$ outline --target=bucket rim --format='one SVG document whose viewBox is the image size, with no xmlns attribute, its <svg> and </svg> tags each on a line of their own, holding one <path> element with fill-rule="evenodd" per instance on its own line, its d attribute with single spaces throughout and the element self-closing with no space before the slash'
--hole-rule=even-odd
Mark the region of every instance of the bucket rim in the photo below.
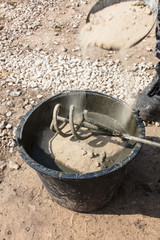
<svg viewBox="0 0 160 240">
<path fill-rule="evenodd" d="M 16 133 L 16 139 L 17 149 L 20 155 L 25 162 L 31 167 L 37 171 L 43 174 L 45 174 L 54 177 L 54 178 L 72 180 L 89 179 L 98 177 L 106 175 L 116 171 L 128 164 L 133 159 L 134 159 L 139 152 L 143 144 L 137 142 L 134 147 L 130 154 L 125 158 L 121 164 L 116 164 L 112 167 L 101 170 L 95 172 L 85 173 L 83 174 L 79 173 L 73 174 L 69 174 L 54 170 L 46 167 L 41 164 L 38 163 L 32 158 L 30 156 L 25 150 L 21 143 L 22 135 L 25 124 L 32 113 L 39 107 L 46 102 L 51 100 L 51 99 L 66 95 L 77 93 L 86 93 L 95 94 L 109 98 L 113 99 L 113 100 L 123 104 L 129 108 L 130 109 L 129 105 L 122 100 L 120 100 L 114 97 L 100 92 L 89 90 L 67 90 L 69 91 L 65 91 L 55 94 L 39 103 L 29 110 L 22 118 L 19 125 L 18 125 Z M 138 126 L 139 128 L 139 137 L 144 138 L 145 136 L 145 129 L 144 124 L 142 120 L 138 115 L 136 112 L 133 112 L 135 118 Z"/>
</svg>

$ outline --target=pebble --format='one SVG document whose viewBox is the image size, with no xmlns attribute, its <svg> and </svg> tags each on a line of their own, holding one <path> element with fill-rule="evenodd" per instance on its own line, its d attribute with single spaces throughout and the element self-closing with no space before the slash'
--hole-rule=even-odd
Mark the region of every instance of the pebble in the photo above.
<svg viewBox="0 0 160 240">
<path fill-rule="evenodd" d="M 10 96 L 15 97 L 19 97 L 21 95 L 21 91 L 12 91 L 11 93 L 10 91 Z"/>
<path fill-rule="evenodd" d="M 72 26 L 73 28 L 74 29 L 78 28 L 78 24 L 75 24 Z"/>
<path fill-rule="evenodd" d="M 10 124 L 8 124 L 4 127 L 7 129 L 11 129 L 12 127 L 12 125 Z"/>
<path fill-rule="evenodd" d="M 29 111 L 32 107 L 32 105 L 26 105 L 25 107 L 26 111 Z"/>
<path fill-rule="evenodd" d="M 10 139 L 9 146 L 10 148 L 11 146 L 11 148 L 16 146 L 16 142 L 12 139 Z"/>
<path fill-rule="evenodd" d="M 12 169 L 18 170 L 20 167 L 21 166 L 17 163 L 12 161 L 9 161 L 9 168 Z"/>
<path fill-rule="evenodd" d="M 12 116 L 12 112 L 10 111 L 6 113 L 7 118 L 8 117 Z"/>
<path fill-rule="evenodd" d="M 0 123 L 0 129 L 4 129 L 6 125 L 6 123 L 7 122 L 3 121 L 1 122 Z"/>
<path fill-rule="evenodd" d="M 59 45 L 59 42 L 54 41 L 53 43 L 56 45 Z"/>
<path fill-rule="evenodd" d="M 29 104 L 29 101 L 30 100 L 26 99 L 23 104 L 23 106 L 25 106 Z"/>
<path fill-rule="evenodd" d="M 2 171 L 6 169 L 5 168 L 8 166 L 6 164 L 2 164 L 0 167 L 0 168 Z"/>
<path fill-rule="evenodd" d="M 64 46 L 62 46 L 61 49 L 63 52 L 67 52 L 67 48 Z"/>
<path fill-rule="evenodd" d="M 26 230 L 24 231 L 29 232 L 30 231 L 30 227 L 28 227 L 24 229 Z"/>
<path fill-rule="evenodd" d="M 37 95 L 38 100 L 39 99 L 43 98 L 43 95 L 39 94 L 40 95 Z"/>
<path fill-rule="evenodd" d="M 147 46 L 146 51 L 151 52 L 152 50 L 152 48 L 148 47 Z"/>
<path fill-rule="evenodd" d="M 155 126 L 158 127 L 160 126 L 160 123 L 159 122 L 155 122 Z"/>
</svg>

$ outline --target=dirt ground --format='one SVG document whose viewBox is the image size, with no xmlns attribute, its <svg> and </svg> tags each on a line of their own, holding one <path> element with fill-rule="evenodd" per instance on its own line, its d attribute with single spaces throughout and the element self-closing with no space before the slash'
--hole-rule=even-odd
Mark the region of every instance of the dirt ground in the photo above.
<svg viewBox="0 0 160 240">
<path fill-rule="evenodd" d="M 64 208 L 53 202 L 36 173 L 33 169 L 28 166 L 19 155 L 15 146 L 12 154 L 7 147 L 1 147 L 0 156 L 0 165 L 6 164 L 5 169 L 0 169 L 0 240 L 100 240 L 160 240 L 160 149 L 150 146 L 144 145 L 135 160 L 129 165 L 127 174 L 115 198 L 102 209 L 88 214 L 74 212 Z M 67 49 L 66 54 L 79 55 L 81 51 L 71 51 L 78 47 L 77 37 L 80 28 L 84 23 L 88 12 L 95 2 L 90 0 L 87 4 L 66 8 L 66 4 L 71 5 L 71 1 L 59 1 L 60 10 L 51 11 L 46 14 L 42 23 L 32 36 L 21 36 L 13 43 L 21 45 L 24 52 L 28 45 L 31 50 L 38 47 L 43 47 L 43 43 L 48 43 L 47 51 L 51 48 L 62 54 L 61 48 L 63 44 Z M 126 66 L 132 63 L 148 62 L 150 61 L 156 64 L 157 60 L 154 56 L 155 39 L 154 28 L 149 36 L 136 46 L 126 51 L 127 60 L 123 61 Z M 31 88 L 23 92 L 20 98 L 8 98 L 7 91 L 12 89 L 12 85 L 1 89 L 1 99 L 13 100 L 13 114 L 9 119 L 13 126 L 17 126 L 21 118 L 29 109 L 23 107 L 23 103 L 30 95 L 36 104 L 42 100 L 36 98 L 37 94 L 43 94 L 43 99 L 52 96 L 50 92 L 42 91 L 34 92 Z M 148 124 L 146 128 L 146 135 L 148 139 L 160 142 L 160 127 Z M 78 27 L 70 29 L 67 33 L 63 29 L 67 29 L 68 23 L 76 21 L 74 17 L 80 14 L 84 15 L 78 24 Z M 56 36 L 49 20 L 53 18 L 55 22 L 63 25 L 62 31 Z M 119 53 L 101 50 L 96 57 L 102 56 L 106 58 L 109 54 L 114 59 L 118 58 Z M 8 110 L 8 106 L 0 105 L 0 114 L 1 120 L 8 120 L 5 114 Z M 20 169 L 14 170 L 9 167 L 9 160 L 19 163 Z M 5 75 L 3 71 L 3 79 L 7 79 L 7 70 Z M 55 46 L 54 41 L 61 42 Z M 47 34 L 47 38 L 41 38 Z"/>
</svg>

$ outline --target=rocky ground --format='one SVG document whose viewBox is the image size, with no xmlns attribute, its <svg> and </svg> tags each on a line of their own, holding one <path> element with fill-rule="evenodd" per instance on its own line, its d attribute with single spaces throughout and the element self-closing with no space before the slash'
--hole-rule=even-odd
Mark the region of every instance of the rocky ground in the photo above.
<svg viewBox="0 0 160 240">
<path fill-rule="evenodd" d="M 120 53 L 94 49 L 89 50 L 87 54 L 84 54 L 79 43 L 79 32 L 85 21 L 88 12 L 96 1 L 50 0 L 51 1 L 42 0 L 36 1 L 32 0 L 18 1 L 13 2 L 0 0 L 0 82 L 1 88 L 0 111 L 0 231 L 0 239 L 7 240 L 31 239 L 36 240 L 50 239 L 55 240 L 87 240 L 98 239 L 115 240 L 122 239 L 131 240 L 137 239 L 160 240 L 159 220 L 160 214 L 159 193 L 160 195 L 160 178 L 159 174 L 160 168 L 159 156 L 160 150 L 154 147 L 143 146 L 138 158 L 130 166 L 126 177 L 115 199 L 102 210 L 89 214 L 76 213 L 63 208 L 52 201 L 36 174 L 19 156 L 16 149 L 15 138 L 16 129 L 23 115 L 36 104 L 56 93 L 70 89 L 87 89 L 94 90 L 109 94 L 132 104 L 137 95 L 152 79 L 155 72 L 154 67 L 158 60 L 154 56 L 155 37 L 154 30 L 140 43 L 136 46 Z M 159 141 L 160 132 L 159 123 L 149 123 L 146 127 L 146 135 L 151 139 Z"/>
</svg>

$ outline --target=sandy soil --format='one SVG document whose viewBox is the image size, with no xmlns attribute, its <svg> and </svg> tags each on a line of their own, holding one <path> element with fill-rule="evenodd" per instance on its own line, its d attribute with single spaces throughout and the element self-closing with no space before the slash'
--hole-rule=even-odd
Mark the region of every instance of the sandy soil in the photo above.
<svg viewBox="0 0 160 240">
<path fill-rule="evenodd" d="M 153 240 L 160 240 L 160 160 L 160 149 L 144 145 L 136 159 L 129 165 L 127 174 L 115 198 L 101 210 L 87 214 L 77 213 L 64 208 L 53 202 L 34 170 L 29 167 L 20 157 L 15 147 L 13 153 L 9 153 L 9 148 L 1 148 L 0 155 L 0 165 L 7 164 L 4 170 L 0 169 L 0 240 L 87 240 Z M 77 38 L 80 27 L 84 24 L 87 14 L 94 2 L 88 1 L 88 4 L 72 9 L 69 8 L 65 9 L 64 1 L 60 2 L 62 13 L 66 10 L 66 14 L 61 14 L 55 13 L 55 18 L 57 22 L 63 22 L 64 28 L 70 20 L 70 10 L 73 17 L 78 14 L 83 13 L 83 17 L 78 28 L 72 29 L 69 33 L 60 32 L 58 36 L 54 36 L 49 26 L 48 18 L 50 13 L 45 18 L 43 25 L 38 28 L 34 35 L 25 38 L 20 36 L 17 40 L 17 44 L 21 44 L 25 52 L 25 47 L 29 42 L 32 49 L 42 44 L 41 34 L 45 32 L 49 37 L 43 39 L 50 44 L 54 41 L 66 41 L 67 53 L 78 55 L 80 53 L 71 51 L 77 46 Z M 143 41 L 133 48 L 124 53 L 128 60 L 123 62 L 127 65 L 133 62 L 150 61 L 156 64 L 157 60 L 154 56 L 155 36 L 154 31 Z M 22 93 L 20 100 L 12 97 L 14 113 L 11 118 L 12 123 L 16 126 L 22 117 L 29 109 L 22 108 L 24 100 L 30 95 L 35 102 L 40 102 L 41 100 L 36 98 L 37 94 L 42 92 L 35 92 L 30 89 Z M 160 128 L 149 124 L 146 128 L 146 135 L 148 139 L 154 140 L 160 142 Z M 103 50 L 98 52 L 97 56 L 106 57 L 108 53 L 115 59 L 120 54 L 114 52 L 110 53 Z M 10 160 L 18 163 L 20 167 L 18 170 L 12 170 L 8 164 Z M 8 98 L 6 91 L 13 86 L 9 86 L 1 90 L 1 98 Z M 5 119 L 3 118 L 7 108 L 1 107 L 1 119 Z M 61 53 L 61 45 L 53 45 L 56 51 Z M 43 99 L 50 96 L 50 92 L 43 92 Z M 1 77 L 7 77 L 7 71 L 5 72 L 0 72 Z"/>
<path fill-rule="evenodd" d="M 155 18 L 155 16 L 146 5 L 142 2 L 129 1 L 131 2 L 121 2 L 123 3 L 113 5 L 98 12 L 90 15 L 90 22 L 85 25 L 82 29 L 81 36 L 82 46 L 86 49 L 90 45 L 100 47 L 106 49 L 114 49 L 119 50 L 128 48 L 136 43 L 141 39 L 149 32 L 153 25 Z"/>
</svg>

